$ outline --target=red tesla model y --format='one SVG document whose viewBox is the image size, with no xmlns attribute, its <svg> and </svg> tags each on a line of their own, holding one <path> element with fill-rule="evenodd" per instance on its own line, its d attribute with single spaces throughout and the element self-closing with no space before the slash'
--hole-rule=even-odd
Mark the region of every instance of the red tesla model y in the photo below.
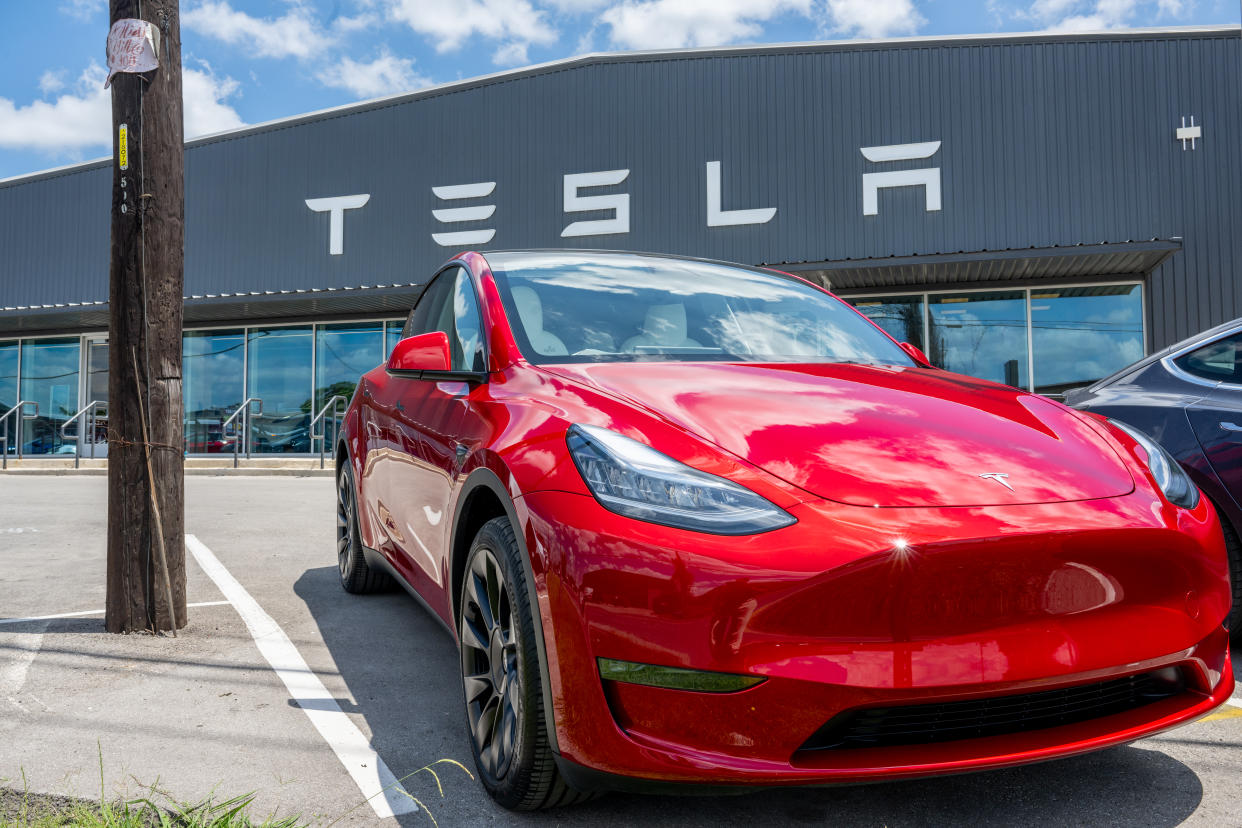
<svg viewBox="0 0 1242 828">
<path fill-rule="evenodd" d="M 1122 744 L 1202 716 L 1229 697 L 1234 684 L 1223 625 L 1231 600 L 1222 531 L 1212 507 L 1161 448 L 1140 431 L 1020 390 L 939 370 L 831 294 L 787 274 L 702 260 L 597 251 L 463 253 L 430 279 L 387 363 L 361 378 L 337 445 L 339 568 L 344 589 L 360 594 L 400 582 L 449 628 L 458 643 L 466 719 L 481 781 L 498 803 L 521 810 L 564 804 L 601 789 L 858 782 L 1009 766 Z"/>
</svg>

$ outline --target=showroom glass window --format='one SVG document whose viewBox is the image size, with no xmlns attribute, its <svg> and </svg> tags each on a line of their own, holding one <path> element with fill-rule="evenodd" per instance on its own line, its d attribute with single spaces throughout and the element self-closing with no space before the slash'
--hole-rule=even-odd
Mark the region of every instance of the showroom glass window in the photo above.
<svg viewBox="0 0 1242 828">
<path fill-rule="evenodd" d="M 899 342 L 908 342 L 922 349 L 926 348 L 924 332 L 925 327 L 924 320 L 925 304 L 923 295 L 910 295 L 908 296 L 891 296 L 851 301 L 854 306 Z"/>
<path fill-rule="evenodd" d="M 262 412 L 251 416 L 251 451 L 259 453 L 310 452 L 309 423 L 311 418 L 312 396 L 313 335 L 311 326 L 296 326 L 247 329 L 247 396 L 262 399 Z"/>
<path fill-rule="evenodd" d="M 21 433 L 24 452 L 30 454 L 52 454 L 62 451 L 63 442 L 59 427 L 78 410 L 79 370 L 81 341 L 79 337 L 66 338 L 23 340 L 20 351 L 20 398 L 38 403 L 38 417 L 23 422 Z M 75 446 L 71 443 L 65 450 L 73 451 Z"/>
<path fill-rule="evenodd" d="M 187 331 L 183 336 L 183 386 L 186 450 L 191 453 L 218 453 L 231 450 L 231 445 L 223 431 L 223 424 L 241 404 L 244 398 L 245 356 L 245 332 L 241 329 L 225 330 Z"/>
<path fill-rule="evenodd" d="M 1145 352 L 1143 289 L 1138 283 L 1029 288 L 1009 291 L 981 290 L 887 296 L 851 296 L 846 299 L 893 336 L 920 346 L 936 366 L 1053 396 L 1096 381 L 1141 358 Z M 918 338 L 919 307 L 924 307 L 931 324 L 922 328 L 923 341 Z"/>
<path fill-rule="evenodd" d="M 19 343 L 15 340 L 0 341 L 0 415 L 6 412 L 17 403 L 19 351 Z"/>
<path fill-rule="evenodd" d="M 1030 290 L 1030 312 L 1035 392 L 1043 394 L 1062 394 L 1067 390 L 1091 384 L 1140 359 L 1144 354 L 1143 313 L 1140 285 L 1107 285 L 1103 286 Z"/>
<path fill-rule="evenodd" d="M 385 325 L 381 322 L 362 322 L 320 325 L 316 327 L 315 414 L 319 411 L 333 395 L 339 395 L 347 402 L 351 399 L 358 381 L 362 374 L 379 365 L 385 358 Z"/>
<path fill-rule="evenodd" d="M 386 362 L 393 349 L 402 336 L 403 321 L 388 321 L 385 326 L 385 344 L 383 357 L 383 361 Z"/>
<path fill-rule="evenodd" d="M 928 355 L 934 364 L 952 371 L 1019 387 L 1026 388 L 1028 371 L 1026 324 L 1026 297 L 1023 291 L 934 294 L 929 297 L 930 326 Z"/>
</svg>

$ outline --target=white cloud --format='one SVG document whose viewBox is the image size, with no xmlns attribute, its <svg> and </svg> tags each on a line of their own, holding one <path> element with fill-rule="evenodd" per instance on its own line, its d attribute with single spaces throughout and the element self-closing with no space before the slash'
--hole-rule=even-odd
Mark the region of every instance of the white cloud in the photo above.
<svg viewBox="0 0 1242 828">
<path fill-rule="evenodd" d="M 106 73 L 99 64 L 93 62 L 76 80 L 74 92 L 65 94 L 50 102 L 37 100 L 26 106 L 18 106 L 11 100 L 0 97 L 0 148 L 45 150 L 51 153 L 78 153 L 89 147 L 98 147 L 110 143 L 111 119 L 111 94 L 102 88 Z"/>
<path fill-rule="evenodd" d="M 517 40 L 497 47 L 493 53 L 493 63 L 502 66 L 513 66 L 525 64 L 529 62 L 528 54 L 529 44 Z"/>
<path fill-rule="evenodd" d="M 1029 9 L 1028 14 L 1036 19 L 1047 20 L 1054 20 L 1062 17 L 1069 11 L 1080 4 L 1080 0 L 1036 0 Z"/>
<path fill-rule="evenodd" d="M 237 112 L 226 100 L 236 95 L 240 88 L 240 83 L 230 77 L 217 77 L 206 62 L 200 62 L 201 70 L 183 66 L 183 105 L 184 131 L 186 139 L 242 127 L 245 123 Z"/>
<path fill-rule="evenodd" d="M 609 0 L 547 0 L 549 5 L 564 13 L 574 15 L 596 10 L 608 4 Z"/>
<path fill-rule="evenodd" d="M 40 76 L 39 85 L 40 90 L 45 96 L 59 91 L 65 87 L 64 78 L 66 74 L 64 70 L 47 70 Z"/>
<path fill-rule="evenodd" d="M 875 38 L 913 34 L 927 22 L 918 12 L 911 0 L 827 0 L 827 9 L 835 31 Z"/>
<path fill-rule="evenodd" d="M 604 11 L 599 20 L 611 28 L 610 38 L 614 44 L 627 48 L 646 49 L 693 47 L 719 45 L 761 37 L 764 23 L 780 15 L 791 12 L 809 16 L 811 10 L 811 0 L 626 0 Z"/>
<path fill-rule="evenodd" d="M 320 70 L 316 75 L 317 80 L 325 86 L 344 89 L 361 98 L 370 98 L 410 91 L 429 85 L 430 79 L 416 72 L 413 59 L 397 57 L 385 50 L 378 57 L 369 62 L 356 61 L 348 57 L 343 58 L 331 67 Z"/>
<path fill-rule="evenodd" d="M 545 12 L 535 9 L 530 0 L 387 0 L 387 16 L 392 21 L 402 23 L 431 40 L 436 50 L 442 53 L 457 50 L 469 39 L 478 37 L 501 42 L 493 57 L 498 62 L 515 58 L 526 59 L 526 49 L 531 45 L 550 45 L 558 40 L 558 31 L 545 20 Z"/>
<path fill-rule="evenodd" d="M 107 72 L 93 61 L 75 81 L 73 90 L 50 101 L 37 100 L 25 106 L 18 106 L 11 100 L 0 97 L 0 148 L 42 151 L 50 156 L 78 160 L 86 150 L 107 152 L 111 144 L 112 93 L 102 88 Z M 243 126 L 242 118 L 224 100 L 237 92 L 238 84 L 230 78 L 217 78 L 204 63 L 202 69 L 185 68 L 183 72 L 185 135 L 189 137 Z"/>
<path fill-rule="evenodd" d="M 1183 16 L 1190 5 L 1182 0 L 1090 0 L 1035 0 L 1029 7 L 1016 13 L 1016 17 L 1033 21 L 1052 31 L 1090 31 L 1149 24 L 1159 18 L 1175 18 Z"/>
<path fill-rule="evenodd" d="M 107 8 L 107 0 L 65 0 L 59 7 L 61 12 L 69 16 L 82 21 L 90 20 L 94 15 L 103 11 Z"/>
<path fill-rule="evenodd" d="M 256 18 L 243 11 L 235 10 L 227 0 L 206 0 L 184 12 L 181 20 L 183 27 L 241 49 L 255 56 L 278 58 L 294 57 L 305 58 L 319 55 L 333 44 L 333 39 L 314 18 L 309 10 L 299 2 L 295 2 L 284 16 L 273 18 Z"/>
</svg>

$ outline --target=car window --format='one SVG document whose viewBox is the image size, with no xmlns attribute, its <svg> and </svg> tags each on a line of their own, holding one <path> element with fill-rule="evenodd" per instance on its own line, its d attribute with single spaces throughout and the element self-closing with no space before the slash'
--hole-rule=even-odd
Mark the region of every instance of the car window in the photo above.
<svg viewBox="0 0 1242 828">
<path fill-rule="evenodd" d="M 1183 370 L 1195 376 L 1209 380 L 1242 385 L 1242 331 L 1229 337 L 1213 342 L 1175 360 L 1176 364 Z"/>
<path fill-rule="evenodd" d="M 464 268 L 454 267 L 441 273 L 428 287 L 411 313 L 403 330 L 403 338 L 440 330 L 449 337 L 452 371 L 485 371 L 485 364 L 481 319 L 477 297 L 469 274 Z"/>
<path fill-rule="evenodd" d="M 793 278 L 752 269 L 698 261 L 615 254 L 520 253 L 487 257 L 520 350 L 533 363 L 669 361 L 840 362 L 912 366 L 912 360 L 874 325 L 840 300 Z"/>
<path fill-rule="evenodd" d="M 433 313 L 438 313 L 442 304 L 441 294 L 453 281 L 453 275 L 456 269 L 440 273 L 424 290 L 408 316 L 402 330 L 401 337 L 403 339 L 436 330 L 433 320 Z"/>
</svg>

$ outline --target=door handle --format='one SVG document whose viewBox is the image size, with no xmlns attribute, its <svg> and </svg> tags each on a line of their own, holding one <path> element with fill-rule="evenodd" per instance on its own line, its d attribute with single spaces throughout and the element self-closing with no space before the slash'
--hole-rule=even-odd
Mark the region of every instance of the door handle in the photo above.
<svg viewBox="0 0 1242 828">
<path fill-rule="evenodd" d="M 1231 422 L 1222 421 L 1219 425 L 1223 430 L 1238 433 L 1242 433 L 1242 427 Z"/>
</svg>

